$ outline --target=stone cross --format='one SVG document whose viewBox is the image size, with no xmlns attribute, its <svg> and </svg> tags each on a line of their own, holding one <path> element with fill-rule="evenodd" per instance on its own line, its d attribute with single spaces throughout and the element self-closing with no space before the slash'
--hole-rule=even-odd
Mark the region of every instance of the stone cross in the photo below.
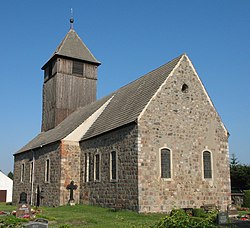
<svg viewBox="0 0 250 228">
<path fill-rule="evenodd" d="M 74 184 L 74 181 L 71 181 L 69 185 L 68 184 L 66 188 L 68 189 L 66 190 L 70 190 L 70 201 L 74 200 L 73 195 L 73 190 L 76 190 L 77 189 L 77 185 Z"/>
</svg>

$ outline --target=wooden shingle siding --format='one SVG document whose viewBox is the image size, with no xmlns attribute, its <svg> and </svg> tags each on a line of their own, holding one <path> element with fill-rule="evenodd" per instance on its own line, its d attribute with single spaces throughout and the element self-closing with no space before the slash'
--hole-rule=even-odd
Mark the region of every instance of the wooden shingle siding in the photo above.
<svg viewBox="0 0 250 228">
<path fill-rule="evenodd" d="M 54 110 L 56 106 L 56 95 L 55 97 L 56 80 L 55 78 L 51 78 L 51 79 L 45 82 L 43 86 L 43 107 L 42 126 L 42 131 L 53 128 L 55 119 L 55 114 Z"/>
<path fill-rule="evenodd" d="M 57 60 L 55 60 L 52 62 L 51 69 L 51 76 L 55 75 L 57 72 Z"/>
<path fill-rule="evenodd" d="M 57 60 L 59 61 L 58 64 L 58 73 L 69 74 L 73 73 L 72 72 L 72 67 L 73 63 L 72 60 L 60 58 Z"/>
<path fill-rule="evenodd" d="M 91 79 L 97 79 L 96 74 L 97 76 L 97 66 L 86 63 L 84 65 L 84 77 Z"/>
<path fill-rule="evenodd" d="M 92 64 L 81 61 L 65 58 L 58 58 L 57 60 L 53 60 L 48 66 L 48 68 L 53 71 L 49 73 L 51 76 L 45 77 L 43 95 L 43 112 L 42 131 L 46 131 L 55 127 L 61 122 L 69 115 L 77 109 L 77 108 L 85 106 L 95 101 L 96 101 L 96 93 L 97 71 L 97 66 Z M 48 69 L 46 67 L 45 71 Z"/>
</svg>

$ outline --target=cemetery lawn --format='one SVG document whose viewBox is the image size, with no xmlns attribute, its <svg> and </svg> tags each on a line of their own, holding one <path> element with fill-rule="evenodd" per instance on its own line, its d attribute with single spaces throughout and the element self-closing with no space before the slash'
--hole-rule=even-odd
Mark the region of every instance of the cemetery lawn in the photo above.
<svg viewBox="0 0 250 228">
<path fill-rule="evenodd" d="M 130 227 L 149 227 L 154 225 L 159 222 L 159 220 L 165 216 L 164 214 L 139 214 L 135 212 L 124 210 L 114 211 L 110 209 L 95 206 L 81 205 L 75 205 L 77 206 L 72 206 L 48 207 L 40 207 L 41 211 L 37 218 L 44 218 L 49 220 L 49 227 L 64 227 L 62 228 L 71 227 L 110 227 L 123 227 L 121 228 Z M 11 211 L 17 208 L 14 206 L 8 206 L 2 203 L 0 205 L 0 211 Z"/>
</svg>

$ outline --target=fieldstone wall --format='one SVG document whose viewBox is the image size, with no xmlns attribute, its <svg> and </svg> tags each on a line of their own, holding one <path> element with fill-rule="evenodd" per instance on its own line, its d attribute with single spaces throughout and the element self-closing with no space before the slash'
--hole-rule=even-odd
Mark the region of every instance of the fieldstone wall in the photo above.
<svg viewBox="0 0 250 228">
<path fill-rule="evenodd" d="M 69 190 L 67 190 L 67 184 L 68 186 L 72 180 L 77 185 L 77 189 L 73 191 L 73 197 L 75 201 L 75 203 L 79 203 L 80 181 L 80 147 L 78 142 L 66 141 L 62 141 L 61 145 L 60 154 L 61 162 L 60 160 L 61 165 L 61 169 L 60 192 L 60 205 L 64 205 L 68 203 L 70 198 L 69 199 L 70 195 Z"/>
<path fill-rule="evenodd" d="M 60 204 L 60 193 L 59 189 L 60 179 L 60 156 L 59 158 L 60 144 L 55 142 L 54 144 L 50 144 L 43 147 L 15 155 L 14 158 L 14 175 L 13 198 L 13 203 L 18 204 L 21 191 L 27 193 L 29 203 L 31 202 L 32 188 L 32 184 L 30 179 L 31 171 L 31 163 L 33 160 L 33 153 L 34 155 L 34 172 L 33 195 L 33 204 L 36 204 L 37 188 L 39 184 L 39 188 L 42 193 L 43 197 L 40 201 L 41 205 L 52 206 L 56 206 Z M 46 160 L 49 159 L 50 163 L 50 171 L 49 175 L 50 177 L 48 182 L 45 182 L 45 174 Z M 25 174 L 23 182 L 21 182 L 21 167 L 24 163 L 25 170 Z"/>
<path fill-rule="evenodd" d="M 105 207 L 116 208 L 123 208 L 133 210 L 138 210 L 138 174 L 137 137 L 138 130 L 137 129 L 137 125 L 134 123 L 101 135 L 97 137 L 84 141 L 80 144 L 82 153 L 81 154 L 81 183 L 80 202 L 85 204 L 98 205 Z M 112 151 L 116 151 L 118 156 L 117 162 L 118 170 L 118 180 L 113 183 L 110 179 L 110 154 Z M 100 168 L 100 181 L 94 181 L 94 157 L 96 153 L 100 154 L 101 167 Z M 90 155 L 90 178 L 88 182 L 85 182 L 85 155 L 86 153 Z"/>
<path fill-rule="evenodd" d="M 14 167 L 13 186 L 13 193 L 12 200 L 13 204 L 18 204 L 20 197 L 21 192 L 26 192 L 28 197 L 29 202 L 30 202 L 31 192 L 31 185 L 29 177 L 30 170 L 30 159 L 31 161 L 33 156 L 31 151 L 23 153 L 19 154 L 18 154 L 14 156 Z M 21 182 L 21 167 L 23 163 L 25 165 L 24 178 L 23 182 Z"/>
<path fill-rule="evenodd" d="M 138 156 L 139 208 L 139 212 L 167 212 L 174 208 L 198 208 L 206 204 L 215 204 L 224 211 L 230 202 L 230 179 L 229 162 L 228 139 L 227 132 L 223 126 L 220 118 L 205 93 L 205 90 L 186 57 L 184 57 L 179 66 L 174 72 L 174 74 L 167 79 L 167 83 L 161 88 L 146 109 L 138 123 L 139 136 L 138 140 L 139 148 Z M 171 179 L 162 179 L 160 176 L 160 148 L 167 148 L 171 150 L 172 156 L 172 175 Z M 212 179 L 204 179 L 203 174 L 203 164 L 202 153 L 205 149 L 212 153 Z"/>
</svg>

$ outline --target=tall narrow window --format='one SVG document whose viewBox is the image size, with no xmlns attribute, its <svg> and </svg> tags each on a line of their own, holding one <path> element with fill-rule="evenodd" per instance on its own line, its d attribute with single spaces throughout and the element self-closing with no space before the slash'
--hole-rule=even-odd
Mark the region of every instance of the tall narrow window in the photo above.
<svg viewBox="0 0 250 228">
<path fill-rule="evenodd" d="M 30 183 L 32 183 L 33 173 L 33 162 L 31 162 L 30 165 Z"/>
<path fill-rule="evenodd" d="M 203 154 L 203 163 L 204 173 L 204 177 L 205 179 L 210 178 L 212 178 L 212 171 L 211 156 L 211 152 L 207 151 L 204 151 Z"/>
<path fill-rule="evenodd" d="M 116 151 L 112 151 L 110 155 L 110 179 L 113 180 L 117 180 L 117 156 Z"/>
<path fill-rule="evenodd" d="M 96 154 L 95 156 L 94 167 L 95 165 L 94 172 L 94 176 L 96 181 L 99 181 L 100 179 L 100 154 Z"/>
<path fill-rule="evenodd" d="M 85 182 L 88 182 L 89 180 L 89 154 L 85 153 Z"/>
<path fill-rule="evenodd" d="M 21 165 L 21 182 L 24 182 L 25 174 L 25 165 L 23 162 Z"/>
<path fill-rule="evenodd" d="M 91 169 L 92 165 L 91 164 L 91 155 L 89 152 L 88 156 L 89 160 L 88 158 L 89 162 L 87 163 L 89 163 L 88 168 L 88 181 L 91 181 L 91 172 L 92 174 Z"/>
<path fill-rule="evenodd" d="M 49 182 L 50 180 L 50 160 L 48 159 L 46 159 L 45 166 L 45 182 Z"/>
<path fill-rule="evenodd" d="M 171 178 L 171 153 L 169 149 L 164 149 L 166 148 L 162 149 L 161 150 L 161 178 Z"/>
</svg>

